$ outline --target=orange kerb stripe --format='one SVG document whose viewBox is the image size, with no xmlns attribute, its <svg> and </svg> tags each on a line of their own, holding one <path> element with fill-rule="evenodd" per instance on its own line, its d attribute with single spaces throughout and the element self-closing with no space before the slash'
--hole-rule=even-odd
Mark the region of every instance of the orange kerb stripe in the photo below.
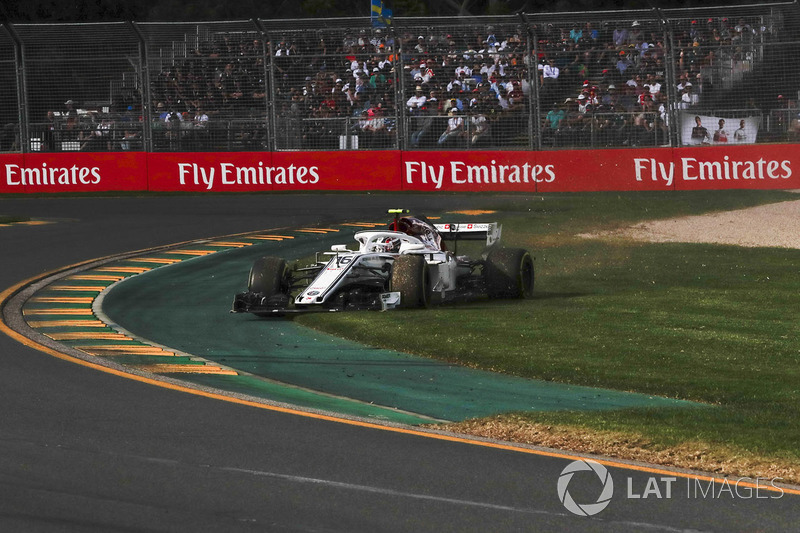
<svg viewBox="0 0 800 533">
<path fill-rule="evenodd" d="M 46 309 L 23 309 L 23 316 L 49 315 L 93 315 L 93 311 L 88 308 L 73 309 L 67 308 L 50 308 Z"/>
<path fill-rule="evenodd" d="M 177 364 L 173 365 L 169 364 L 156 364 L 152 365 L 138 365 L 135 367 L 141 370 L 159 374 L 162 373 L 184 373 L 203 374 L 226 375 L 239 375 L 236 371 L 224 369 L 218 366 L 212 365 L 195 365 L 187 364 L 183 365 Z"/>
<path fill-rule="evenodd" d="M 146 272 L 152 269 L 149 267 L 101 267 L 94 270 L 95 271 L 117 272 L 124 273 L 132 273 L 136 274 Z"/>
<path fill-rule="evenodd" d="M 216 252 L 215 250 L 199 250 L 193 249 L 195 250 L 178 250 L 165 252 L 171 254 L 186 255 L 195 256 L 202 256 L 212 254 Z"/>
<path fill-rule="evenodd" d="M 65 278 L 67 280 L 94 281 L 109 281 L 113 282 L 120 281 L 126 277 L 124 276 L 100 275 L 88 275 L 85 274 L 81 275 L 76 275 Z"/>
<path fill-rule="evenodd" d="M 30 302 L 47 303 L 58 303 L 91 304 L 95 299 L 91 297 L 47 297 L 43 296 L 41 297 L 35 297 L 31 298 Z"/>
<path fill-rule="evenodd" d="M 100 332 L 62 332 L 60 333 L 43 333 L 47 336 L 54 340 L 99 340 L 132 341 L 132 338 L 120 333 Z"/>
<path fill-rule="evenodd" d="M 225 242 L 221 241 L 219 242 L 215 242 L 206 244 L 209 246 L 216 246 L 223 247 L 240 248 L 250 246 L 254 243 L 234 242 Z"/>
<path fill-rule="evenodd" d="M 169 258 L 170 259 L 164 258 L 138 258 L 136 259 L 132 259 L 129 261 L 136 262 L 152 263 L 163 264 L 171 264 L 176 263 L 181 261 L 181 259 Z"/>
<path fill-rule="evenodd" d="M 58 327 L 106 327 L 105 323 L 99 321 L 85 320 L 56 320 L 52 321 L 32 321 L 28 322 L 28 325 L 33 328 Z"/>
<path fill-rule="evenodd" d="M 103 286 L 76 286 L 56 285 L 45 287 L 45 290 L 63 291 L 84 292 L 102 292 L 107 287 Z"/>
</svg>

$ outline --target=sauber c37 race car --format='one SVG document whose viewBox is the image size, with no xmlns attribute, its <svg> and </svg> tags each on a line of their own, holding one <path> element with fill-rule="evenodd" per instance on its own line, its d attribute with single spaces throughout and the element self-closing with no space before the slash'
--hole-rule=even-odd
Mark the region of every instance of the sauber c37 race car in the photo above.
<svg viewBox="0 0 800 533">
<path fill-rule="evenodd" d="M 313 265 L 291 268 L 285 260 L 277 257 L 263 257 L 256 260 L 250 271 L 247 291 L 236 295 L 231 312 L 249 312 L 261 316 L 274 316 L 307 311 L 384 310 L 400 307 L 404 308 L 427 307 L 434 304 L 469 299 L 483 295 L 493 298 L 530 298 L 534 285 L 534 267 L 532 257 L 525 249 L 499 247 L 502 226 L 495 223 L 432 224 L 422 217 L 400 216 L 404 210 L 389 210 L 396 215 L 386 230 L 361 231 L 354 235 L 359 248 L 353 251 L 342 244 L 332 246 L 330 251 L 319 253 Z M 449 251 L 444 243 L 452 241 L 457 249 L 459 240 L 485 240 L 486 247 L 480 257 L 472 258 Z"/>
</svg>

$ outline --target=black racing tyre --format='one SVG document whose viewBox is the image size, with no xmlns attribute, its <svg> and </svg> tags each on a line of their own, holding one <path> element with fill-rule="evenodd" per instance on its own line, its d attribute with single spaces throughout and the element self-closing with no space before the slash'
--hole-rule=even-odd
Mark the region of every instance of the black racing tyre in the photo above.
<svg viewBox="0 0 800 533">
<path fill-rule="evenodd" d="M 422 255 L 401 255 L 393 262 L 390 281 L 390 291 L 401 293 L 400 307 L 409 308 L 430 307 L 432 291 L 429 268 L 427 263 Z"/>
<path fill-rule="evenodd" d="M 489 251 L 484 268 L 487 293 L 490 298 L 530 298 L 533 293 L 535 275 L 533 261 L 529 253 L 525 249 L 511 248 L 496 248 Z"/>
<path fill-rule="evenodd" d="M 250 271 L 248 285 L 249 292 L 260 293 L 266 296 L 270 296 L 278 294 L 288 294 L 290 287 L 290 274 L 288 266 L 285 260 L 277 257 L 260 257 L 253 265 Z"/>
</svg>

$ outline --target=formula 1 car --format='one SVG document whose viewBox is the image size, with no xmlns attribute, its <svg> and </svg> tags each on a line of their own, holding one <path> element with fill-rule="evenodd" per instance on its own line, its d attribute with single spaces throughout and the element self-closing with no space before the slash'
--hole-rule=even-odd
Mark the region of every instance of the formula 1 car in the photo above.
<svg viewBox="0 0 800 533">
<path fill-rule="evenodd" d="M 483 295 L 493 298 L 530 298 L 534 285 L 534 267 L 531 255 L 524 249 L 500 247 L 501 226 L 496 223 L 431 224 L 423 217 L 401 216 L 408 211 L 393 209 L 394 219 L 385 230 L 360 231 L 354 235 L 359 247 L 354 251 L 342 244 L 332 246 L 330 251 L 318 253 L 314 265 L 290 268 L 286 260 L 276 257 L 263 257 L 256 260 L 249 273 L 248 291 L 235 295 L 232 312 L 249 312 L 261 316 L 276 316 L 307 311 L 384 310 L 396 308 L 423 308 L 439 303 L 469 299 Z M 485 240 L 486 248 L 480 257 L 459 256 L 447 249 L 445 241 L 454 241 L 457 250 L 459 240 Z M 320 261 L 320 255 L 329 257 Z"/>
</svg>

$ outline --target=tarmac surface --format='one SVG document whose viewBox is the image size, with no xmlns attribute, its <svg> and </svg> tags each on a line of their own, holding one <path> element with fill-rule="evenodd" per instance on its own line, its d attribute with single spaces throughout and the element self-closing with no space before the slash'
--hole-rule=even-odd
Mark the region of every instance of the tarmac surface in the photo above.
<svg viewBox="0 0 800 533">
<path fill-rule="evenodd" d="M 729 483 L 714 483 L 677 473 L 607 466 L 614 485 L 586 470 L 564 471 L 575 457 L 391 431 L 236 404 L 134 381 L 63 361 L 0 334 L 0 530 L 9 531 L 790 531 L 796 529 L 800 496 Z M 49 220 L 51 224 L 0 228 L 3 256 L 0 289 L 52 270 L 93 258 L 177 242 L 267 228 L 330 223 L 361 217 L 373 217 L 388 207 L 432 210 L 484 206 L 502 201 L 502 197 L 403 195 L 333 195 L 77 198 L 0 198 L 0 213 Z M 592 517 L 578 516 L 569 510 L 584 509 L 611 494 L 607 507 Z"/>
</svg>

